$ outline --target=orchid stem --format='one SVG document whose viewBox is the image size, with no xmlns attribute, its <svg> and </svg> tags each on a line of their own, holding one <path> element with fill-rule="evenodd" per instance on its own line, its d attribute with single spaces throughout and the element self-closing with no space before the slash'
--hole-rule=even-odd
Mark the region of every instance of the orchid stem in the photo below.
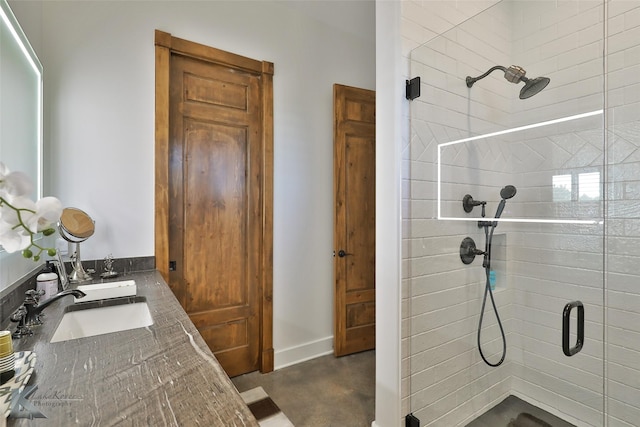
<svg viewBox="0 0 640 427">
<path fill-rule="evenodd" d="M 28 234 L 29 232 L 30 245 L 23 250 L 23 255 L 28 258 L 32 257 L 37 261 L 44 250 L 49 251 L 49 249 L 41 246 L 34 242 L 34 237 L 36 233 L 30 230 L 24 222 L 22 218 L 22 212 L 25 211 L 34 214 L 37 212 L 30 209 L 24 208 L 20 208 L 16 207 L 7 201 L 4 197 L 0 197 L 0 206 L 5 205 L 15 211 L 17 216 L 18 222 L 15 226 L 12 227 L 12 230 L 22 227 Z M 32 246 L 38 249 L 38 253 L 34 255 L 31 250 Z M 27 254 L 32 254 L 29 256 L 25 255 Z"/>
</svg>

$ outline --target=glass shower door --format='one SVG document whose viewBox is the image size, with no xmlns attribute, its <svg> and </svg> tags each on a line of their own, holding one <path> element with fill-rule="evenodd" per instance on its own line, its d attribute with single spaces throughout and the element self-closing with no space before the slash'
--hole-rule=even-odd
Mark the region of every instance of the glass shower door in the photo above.
<svg viewBox="0 0 640 427">
<path fill-rule="evenodd" d="M 604 2 L 503 1 L 411 51 L 411 77 L 421 77 L 421 96 L 411 102 L 411 135 L 405 158 L 408 206 L 405 224 L 405 282 L 407 286 L 404 357 L 409 411 L 425 426 L 507 425 L 511 422 L 544 421 L 554 426 L 604 426 L 604 282 L 605 178 L 608 172 L 604 126 L 603 22 Z M 530 97 L 519 97 L 527 81 L 539 77 L 548 77 L 551 83 Z M 494 69 L 468 87 L 468 78 L 481 76 Z"/>
</svg>

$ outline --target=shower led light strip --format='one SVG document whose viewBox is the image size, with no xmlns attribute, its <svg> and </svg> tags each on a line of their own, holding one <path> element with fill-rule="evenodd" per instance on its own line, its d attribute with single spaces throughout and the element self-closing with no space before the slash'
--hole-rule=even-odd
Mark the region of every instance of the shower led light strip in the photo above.
<svg viewBox="0 0 640 427">
<path fill-rule="evenodd" d="M 486 138 L 517 132 L 534 128 L 575 120 L 597 115 L 604 113 L 602 109 L 593 111 L 570 116 L 532 124 L 514 128 L 481 135 L 453 141 L 446 143 L 438 144 L 438 148 Z"/>
<path fill-rule="evenodd" d="M 437 217 L 441 220 L 466 221 L 471 221 L 476 222 L 480 220 L 485 220 L 491 222 L 495 221 L 499 222 L 526 223 L 542 223 L 565 224 L 596 224 L 601 225 L 605 222 L 599 219 L 589 220 L 573 220 L 551 219 L 523 219 L 501 218 L 496 219 L 488 217 L 484 218 L 470 218 L 448 217 Z"/>
<path fill-rule="evenodd" d="M 457 144 L 508 134 L 526 130 L 589 117 L 603 114 L 604 109 L 593 111 L 551 120 L 485 134 L 444 143 L 438 144 L 437 161 L 437 209 L 438 213 L 437 218 L 441 220 L 445 219 L 449 220 L 464 221 L 478 221 L 478 218 L 466 218 L 444 217 L 441 214 L 441 148 Z M 589 224 L 602 224 L 602 220 L 583 220 L 529 219 L 500 219 L 494 221 L 507 222 L 534 223 Z"/>
</svg>

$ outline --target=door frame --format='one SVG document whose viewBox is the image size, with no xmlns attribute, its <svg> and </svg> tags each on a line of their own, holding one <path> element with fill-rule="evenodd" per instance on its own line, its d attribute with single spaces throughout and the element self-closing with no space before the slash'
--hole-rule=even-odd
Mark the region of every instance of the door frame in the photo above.
<svg viewBox="0 0 640 427">
<path fill-rule="evenodd" d="M 262 83 L 262 161 L 263 173 L 261 182 L 262 204 L 260 208 L 262 217 L 260 246 L 259 251 L 261 277 L 260 290 L 260 371 L 264 373 L 274 371 L 273 330 L 273 132 L 273 80 L 274 66 L 271 62 L 259 61 L 175 37 L 168 33 L 156 29 L 155 34 L 155 223 L 155 235 L 154 248 L 156 268 L 169 284 L 169 150 L 170 61 L 172 54 L 178 54 L 222 65 L 230 66 L 260 76 Z"/>
</svg>

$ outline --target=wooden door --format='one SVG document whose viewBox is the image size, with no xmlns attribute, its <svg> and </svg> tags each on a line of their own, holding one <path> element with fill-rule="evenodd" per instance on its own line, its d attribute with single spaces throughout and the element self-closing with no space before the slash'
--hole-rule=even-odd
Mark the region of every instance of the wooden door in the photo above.
<svg viewBox="0 0 640 427">
<path fill-rule="evenodd" d="M 339 356 L 375 348 L 375 92 L 336 84 L 334 88 L 334 186 L 335 208 L 334 235 L 335 257 L 335 288 L 334 355 Z"/>
<path fill-rule="evenodd" d="M 199 45 L 194 46 L 222 59 L 212 60 L 211 55 L 202 57 L 175 48 L 185 41 L 171 38 L 173 48 L 169 56 L 169 71 L 167 196 L 168 278 L 169 286 L 229 376 L 233 376 L 260 369 L 267 372 L 273 369 L 271 322 L 263 313 L 271 314 L 271 192 L 272 163 L 270 145 L 265 142 L 265 134 L 271 133 L 271 106 L 265 107 L 265 92 L 271 92 L 270 77 L 266 80 L 262 62 L 254 70 L 246 67 L 248 59 Z M 272 73 L 272 65 L 266 69 Z"/>
</svg>

